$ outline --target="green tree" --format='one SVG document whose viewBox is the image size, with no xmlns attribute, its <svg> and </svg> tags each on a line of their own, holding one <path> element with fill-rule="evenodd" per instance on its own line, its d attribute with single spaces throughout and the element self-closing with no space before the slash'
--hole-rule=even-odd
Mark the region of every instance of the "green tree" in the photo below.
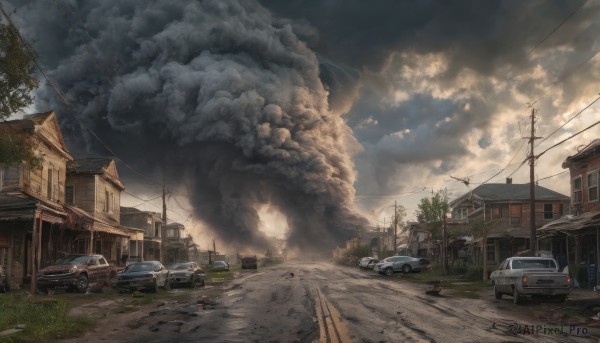
<svg viewBox="0 0 600 343">
<path fill-rule="evenodd" d="M 0 23 L 0 120 L 5 120 L 12 114 L 32 104 L 33 100 L 32 92 L 40 83 L 34 78 L 35 64 L 35 54 L 20 37 L 14 26 Z M 15 164 L 23 162 L 33 168 L 37 168 L 41 166 L 42 157 L 35 154 L 37 145 L 34 140 L 24 135 L 17 129 L 6 123 L 0 131 L 0 163 L 9 164 Z M 0 10 L 4 11 L 0 6 Z"/>
<path fill-rule="evenodd" d="M 39 82 L 34 77 L 35 66 L 34 62 L 36 57 L 32 50 L 23 41 L 14 27 L 10 25 L 0 24 L 0 119 L 6 119 L 12 114 L 32 104 L 33 100 L 32 91 L 38 87 Z"/>
<path fill-rule="evenodd" d="M 438 191 L 430 198 L 426 197 L 421 199 L 418 205 L 418 210 L 416 210 L 417 221 L 420 223 L 427 223 L 430 228 L 431 228 L 433 237 L 439 239 L 441 238 L 441 229 L 443 225 L 444 218 L 449 211 L 449 207 L 447 191 L 446 188 Z"/>
</svg>

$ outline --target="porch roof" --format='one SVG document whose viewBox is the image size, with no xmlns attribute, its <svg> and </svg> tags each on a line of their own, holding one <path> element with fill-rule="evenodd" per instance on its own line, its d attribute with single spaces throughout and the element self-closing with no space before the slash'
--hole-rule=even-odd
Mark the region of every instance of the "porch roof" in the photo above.
<svg viewBox="0 0 600 343">
<path fill-rule="evenodd" d="M 74 206 L 63 204 L 64 207 L 67 213 L 67 223 L 71 229 L 86 231 L 93 231 L 100 232 L 127 237 L 129 237 L 138 231 L 133 228 L 125 227 L 118 224 L 112 224 L 94 217 L 84 210 Z M 85 224 L 89 224 L 87 229 Z"/>
<path fill-rule="evenodd" d="M 577 216 L 568 215 L 546 224 L 537 230 L 537 235 L 540 237 L 546 237 L 554 235 L 558 233 L 565 233 L 567 232 L 572 233 L 589 229 L 595 227 L 600 226 L 600 211 L 593 212 L 587 212 Z"/>
</svg>

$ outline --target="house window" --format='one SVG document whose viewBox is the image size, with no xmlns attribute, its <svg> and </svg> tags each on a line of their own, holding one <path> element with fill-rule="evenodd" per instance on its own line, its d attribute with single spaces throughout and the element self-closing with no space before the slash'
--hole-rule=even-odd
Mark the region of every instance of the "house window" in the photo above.
<svg viewBox="0 0 600 343">
<path fill-rule="evenodd" d="M 510 221 L 512 225 L 521 225 L 522 209 L 522 205 L 520 204 L 511 204 L 510 206 L 510 210 L 511 214 Z"/>
<path fill-rule="evenodd" d="M 488 242 L 487 245 L 487 251 L 486 249 L 487 257 L 487 261 L 495 261 L 495 244 L 492 242 Z"/>
<path fill-rule="evenodd" d="M 553 218 L 553 205 L 551 204 L 544 204 L 544 219 L 547 220 L 552 220 Z"/>
<path fill-rule="evenodd" d="M 65 202 L 70 205 L 74 205 L 75 204 L 74 199 L 74 186 L 72 185 L 67 185 L 65 188 Z"/>
<path fill-rule="evenodd" d="M 501 208 L 499 207 L 495 207 L 493 208 L 492 209 L 492 219 L 497 219 L 501 218 Z"/>
<path fill-rule="evenodd" d="M 598 201 L 598 174 L 599 172 L 597 170 L 593 172 L 588 174 L 587 177 L 588 199 L 589 202 Z"/>
<path fill-rule="evenodd" d="M 582 201 L 582 178 L 580 177 L 576 177 L 578 178 L 573 179 L 573 187 L 572 185 L 573 192 L 573 196 L 572 200 L 574 204 L 583 202 Z"/>
<path fill-rule="evenodd" d="M 162 235 L 160 234 L 161 228 L 161 223 L 157 221 L 156 223 L 155 221 L 155 232 L 154 237 L 159 237 Z"/>
<path fill-rule="evenodd" d="M 108 212 L 112 213 L 114 210 L 114 193 L 110 192 L 108 191 L 110 190 L 105 189 L 104 204 L 104 212 Z"/>
<path fill-rule="evenodd" d="M 47 173 L 47 197 L 48 199 L 52 199 L 53 197 L 53 191 L 54 187 L 53 178 L 53 166 L 51 165 L 49 165 Z"/>
<path fill-rule="evenodd" d="M 464 207 L 466 208 L 461 208 L 457 209 L 456 213 L 457 219 L 466 219 L 468 216 L 468 208 Z"/>
</svg>

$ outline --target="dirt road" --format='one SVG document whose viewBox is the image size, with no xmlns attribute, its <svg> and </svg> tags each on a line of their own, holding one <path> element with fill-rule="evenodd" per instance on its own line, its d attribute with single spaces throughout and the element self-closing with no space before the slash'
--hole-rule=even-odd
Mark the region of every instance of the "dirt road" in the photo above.
<svg viewBox="0 0 600 343">
<path fill-rule="evenodd" d="M 598 342 L 597 329 L 566 320 L 558 309 L 560 304 L 529 304 L 514 306 L 511 299 L 495 300 L 491 293 L 480 299 L 466 299 L 444 294 L 437 296 L 426 295 L 424 287 L 404 280 L 377 275 L 373 272 L 338 266 L 328 263 L 297 263 L 282 265 L 271 269 L 242 270 L 233 281 L 194 290 L 177 290 L 162 293 L 159 299 L 147 305 L 131 304 L 131 295 L 121 295 L 72 309 L 77 313 L 94 313 L 99 325 L 96 330 L 80 338 L 61 342 L 326 342 L 527 342 L 535 341 L 556 342 Z"/>
</svg>

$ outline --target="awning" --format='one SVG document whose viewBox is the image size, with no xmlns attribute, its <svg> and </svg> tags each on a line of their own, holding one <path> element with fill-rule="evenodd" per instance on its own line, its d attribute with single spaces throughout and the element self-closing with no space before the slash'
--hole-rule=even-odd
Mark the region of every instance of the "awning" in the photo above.
<svg viewBox="0 0 600 343">
<path fill-rule="evenodd" d="M 97 218 L 95 218 L 90 214 L 82 209 L 74 206 L 63 204 L 63 206 L 67 213 L 67 228 L 77 230 L 99 232 L 126 237 L 130 237 L 132 233 L 116 224 L 109 223 Z"/>
<path fill-rule="evenodd" d="M 536 231 L 539 237 L 546 236 L 551 236 L 558 233 L 575 233 L 578 231 L 585 231 L 600 226 L 600 210 L 595 212 L 587 212 L 577 216 L 569 215 L 563 217 L 559 219 L 546 224 Z"/>
</svg>

